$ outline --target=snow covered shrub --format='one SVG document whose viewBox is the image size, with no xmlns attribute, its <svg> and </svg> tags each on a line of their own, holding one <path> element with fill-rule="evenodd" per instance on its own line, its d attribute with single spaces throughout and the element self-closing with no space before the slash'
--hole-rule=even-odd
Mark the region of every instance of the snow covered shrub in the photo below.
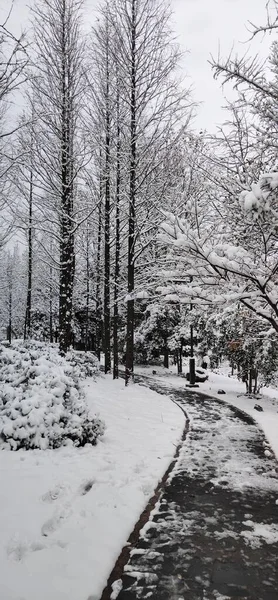
<svg viewBox="0 0 278 600">
<path fill-rule="evenodd" d="M 88 374 L 97 373 L 97 362 L 94 356 L 80 358 L 79 353 L 73 352 L 67 357 L 61 357 L 56 346 L 33 341 L 31 342 L 14 342 L 8 347 L 0 344 L 0 448 L 15 450 L 22 448 L 28 449 L 37 448 L 41 449 L 52 448 L 57 448 L 71 441 L 76 446 L 82 446 L 87 443 L 96 444 L 98 437 L 104 433 L 104 424 L 97 416 L 91 415 L 84 399 L 84 394 L 80 385 L 80 380 Z"/>
<path fill-rule="evenodd" d="M 78 368 L 80 378 L 91 377 L 97 374 L 99 370 L 99 363 L 97 357 L 93 353 L 89 352 L 85 352 L 73 350 L 67 353 L 67 361 L 69 361 L 71 365 Z"/>
</svg>

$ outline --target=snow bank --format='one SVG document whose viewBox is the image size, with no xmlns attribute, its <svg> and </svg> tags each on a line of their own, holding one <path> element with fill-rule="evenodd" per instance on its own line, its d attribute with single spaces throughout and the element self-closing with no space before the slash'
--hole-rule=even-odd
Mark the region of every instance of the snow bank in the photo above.
<svg viewBox="0 0 278 600">
<path fill-rule="evenodd" d="M 99 436 L 103 434 L 104 424 L 96 417 L 89 414 L 80 385 L 80 380 L 89 374 L 91 375 L 97 371 L 97 359 L 92 355 L 83 359 L 79 353 L 72 352 L 65 358 L 60 356 L 56 346 L 35 342 L 15 342 L 10 346 L 0 345 L 0 380 L 1 384 L 0 399 L 0 449 L 14 450 L 36 448 L 42 449 L 59 447 L 66 442 L 70 442 L 78 446 L 87 443 L 95 444 Z"/>
<path fill-rule="evenodd" d="M 98 600 L 115 561 L 146 504 L 171 461 L 184 426 L 183 412 L 166 396 L 162 396 L 136 384 L 125 389 L 123 380 L 113 382 L 110 376 L 100 376 L 95 381 L 87 380 L 83 385 L 89 408 L 99 411 L 106 424 L 105 434 L 95 448 L 88 445 L 81 448 L 70 446 L 42 452 L 37 450 L 0 453 L 0 574 L 0 598 L 4 600 L 86 600 Z"/>
</svg>

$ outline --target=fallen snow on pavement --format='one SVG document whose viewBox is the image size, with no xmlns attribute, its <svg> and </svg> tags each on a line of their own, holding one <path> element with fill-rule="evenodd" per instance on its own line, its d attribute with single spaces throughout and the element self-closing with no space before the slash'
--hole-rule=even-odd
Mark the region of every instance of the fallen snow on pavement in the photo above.
<svg viewBox="0 0 278 600">
<path fill-rule="evenodd" d="M 199 384 L 199 391 L 217 398 L 222 401 L 226 402 L 244 411 L 248 414 L 258 423 L 265 434 L 278 460 L 278 389 L 270 388 L 262 388 L 262 398 L 259 399 L 251 398 L 245 395 L 245 384 L 239 381 L 235 376 L 233 377 L 208 371 L 209 377 L 208 381 Z M 168 370 L 161 367 L 141 367 L 136 367 L 136 373 L 141 374 L 150 375 L 155 379 L 170 387 L 180 388 L 185 389 L 186 382 L 185 378 L 176 375 L 176 368 L 173 367 Z M 260 404 L 263 408 L 263 412 L 259 412 L 254 408 L 255 404 Z M 225 395 L 217 395 L 220 389 L 226 391 Z M 152 375 L 153 368 L 156 372 L 156 375 Z M 266 457 L 268 451 L 266 448 Z"/>
<path fill-rule="evenodd" d="M 246 543 L 250 545 L 253 548 L 259 548 L 264 542 L 268 544 L 274 544 L 278 542 L 278 525 L 274 523 L 268 524 L 270 525 L 258 523 L 249 520 L 243 522 L 243 525 L 248 527 L 249 529 L 241 531 L 241 533 Z"/>
<path fill-rule="evenodd" d="M 244 492 L 256 488 L 257 493 L 274 491 L 278 496 L 278 480 L 274 460 L 268 460 L 260 453 L 262 444 L 256 424 L 246 423 L 234 415 L 233 410 L 227 406 L 222 406 L 220 412 L 217 404 L 209 399 L 205 399 L 201 402 L 193 403 L 185 398 L 178 400 L 185 408 L 190 420 L 190 427 L 187 439 L 180 452 L 179 457 L 169 477 L 169 482 L 180 472 L 193 479 L 204 476 L 210 482 L 213 488 L 224 488 Z"/>
<path fill-rule="evenodd" d="M 265 434 L 278 460 L 278 390 L 267 388 L 262 388 L 262 399 L 257 399 L 251 398 L 245 395 L 245 384 L 237 380 L 237 377 L 230 377 L 210 372 L 208 381 L 200 385 L 200 390 L 219 398 L 217 392 L 220 388 L 227 392 L 221 396 L 221 399 L 244 411 L 251 416 L 258 423 Z M 258 412 L 254 407 L 256 403 L 263 407 L 263 412 Z"/>
<path fill-rule="evenodd" d="M 65 447 L 56 450 L 4 451 L 0 452 L 0 523 L 1 537 L 0 560 L 0 600 L 88 600 L 98 600 L 116 559 L 158 482 L 170 463 L 184 426 L 184 418 L 180 409 L 165 396 L 161 396 L 138 385 L 132 385 L 125 390 L 123 381 L 114 382 L 107 376 L 92 380 L 86 380 L 85 389 L 89 407 L 98 412 L 106 424 L 105 434 L 95 447 L 87 445 L 83 448 Z"/>
</svg>

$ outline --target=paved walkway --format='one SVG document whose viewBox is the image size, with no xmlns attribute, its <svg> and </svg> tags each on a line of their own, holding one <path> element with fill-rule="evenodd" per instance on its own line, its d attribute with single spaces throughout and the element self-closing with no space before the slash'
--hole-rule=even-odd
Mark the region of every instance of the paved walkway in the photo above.
<svg viewBox="0 0 278 600">
<path fill-rule="evenodd" d="M 141 532 L 140 538 L 125 568 L 118 600 L 150 599 L 155 600 L 226 600 L 238 598 L 248 600 L 278 600 L 278 490 L 277 463 L 271 453 L 263 435 L 248 416 L 217 401 L 189 391 L 171 391 L 174 398 L 186 411 L 190 420 L 190 428 L 175 467 L 167 481 L 166 487 L 149 520 Z M 164 393 L 170 392 L 153 383 L 152 388 Z"/>
</svg>

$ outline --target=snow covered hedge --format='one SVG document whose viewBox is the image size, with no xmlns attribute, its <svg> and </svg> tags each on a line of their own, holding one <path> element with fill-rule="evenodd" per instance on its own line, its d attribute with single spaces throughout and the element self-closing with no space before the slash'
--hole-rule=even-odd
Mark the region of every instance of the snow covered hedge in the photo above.
<svg viewBox="0 0 278 600">
<path fill-rule="evenodd" d="M 98 437 L 104 433 L 104 423 L 97 417 L 89 413 L 80 384 L 80 380 L 87 376 L 91 376 L 98 371 L 98 363 L 93 354 L 86 354 L 73 351 L 65 357 L 61 357 L 56 346 L 33 341 L 31 342 L 13 342 L 10 347 L 0 343 L 0 449 L 18 450 L 19 448 L 30 449 L 37 448 L 41 449 L 52 448 L 57 448 L 66 443 L 72 443 L 76 446 L 82 446 L 87 443 L 96 444 Z"/>
</svg>

